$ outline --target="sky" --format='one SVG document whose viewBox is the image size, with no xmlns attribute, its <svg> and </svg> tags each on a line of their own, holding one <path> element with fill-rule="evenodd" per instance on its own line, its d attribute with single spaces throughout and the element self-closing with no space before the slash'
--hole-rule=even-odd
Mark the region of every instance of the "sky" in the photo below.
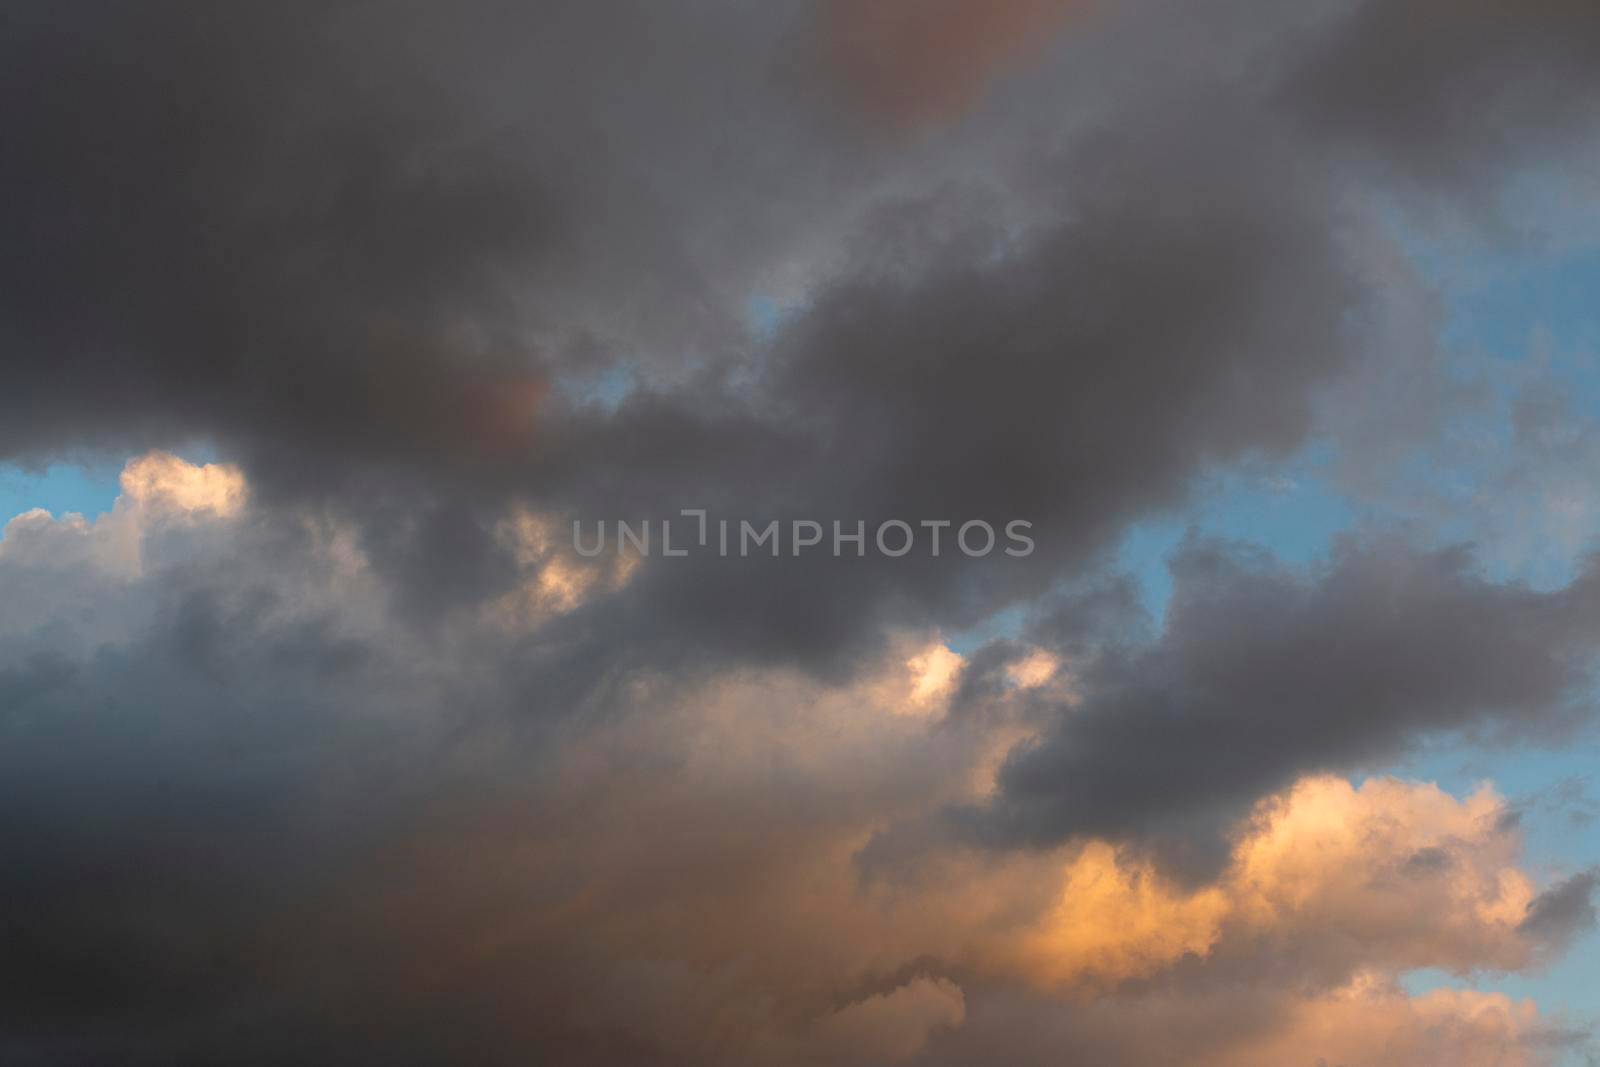
<svg viewBox="0 0 1600 1067">
<path fill-rule="evenodd" d="M 1600 1062 L 1600 799 L 1595 668 L 1600 647 L 1600 183 L 1600 17 L 1579 0 L 853 0 L 211 4 L 18 1 L 0 27 L 0 233 L 0 915 L 0 1061 L 11 1064 L 689 1065 L 1571 1067 Z"/>
</svg>

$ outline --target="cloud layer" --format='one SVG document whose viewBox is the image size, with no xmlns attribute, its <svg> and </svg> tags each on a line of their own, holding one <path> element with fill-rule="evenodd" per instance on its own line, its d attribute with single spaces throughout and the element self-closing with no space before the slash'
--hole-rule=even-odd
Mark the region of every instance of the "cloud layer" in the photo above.
<svg viewBox="0 0 1600 1067">
<path fill-rule="evenodd" d="M 1446 481 L 1459 419 L 1493 387 L 1468 379 L 1413 249 L 1443 225 L 1463 242 L 1525 240 L 1507 198 L 1517 182 L 1582 160 L 1593 131 L 1595 19 L 1568 2 L 1330 0 L 1307 4 L 833 2 L 338 4 L 22 3 L 0 27 L 0 233 L 0 462 L 130 455 L 115 504 L 100 517 L 24 512 L 0 536 L 0 914 L 0 1057 L 9 1063 L 690 1064 L 1552 1064 L 1587 1047 L 1583 1023 L 1466 983 L 1548 966 L 1594 926 L 1595 872 L 1530 860 L 1521 808 L 1488 786 L 1454 794 L 1391 772 L 1422 744 L 1460 743 L 1485 753 L 1590 740 L 1600 583 L 1570 529 L 1562 578 L 1532 586 L 1465 541 L 1502 524 L 1491 500 L 1452 512 L 1395 487 Z M 678 519 L 686 507 L 738 522 L 1031 522 L 1028 556 L 580 553 L 572 523 Z M 1219 479 L 1325 455 L 1350 498 L 1351 529 L 1318 528 L 1309 554 L 1190 533 L 1166 561 L 1172 596 L 1153 611 L 1117 553 L 1152 523 L 1192 520 Z M 1522 391 L 1496 486 L 1582 482 L 1581 418 L 1543 381 Z M 1463 987 L 1411 995 L 1401 979 L 1419 968 L 1457 975 Z"/>
</svg>

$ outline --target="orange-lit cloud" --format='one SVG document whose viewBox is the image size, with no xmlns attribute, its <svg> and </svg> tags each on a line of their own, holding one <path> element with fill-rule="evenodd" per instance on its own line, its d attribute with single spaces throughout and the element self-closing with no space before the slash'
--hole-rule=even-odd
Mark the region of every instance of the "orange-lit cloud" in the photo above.
<svg viewBox="0 0 1600 1067">
<path fill-rule="evenodd" d="M 1231 1067 L 1276 1067 L 1289 1063 L 1359 1064 L 1365 1067 L 1413 1067 L 1424 1064 L 1447 1064 L 1451 1067 L 1532 1067 L 1549 1062 L 1550 1048 L 1538 1039 L 1541 1027 L 1538 1009 L 1531 1000 L 1514 1001 L 1502 994 L 1443 989 L 1412 998 L 1391 982 L 1366 973 L 1328 996 L 1305 1000 L 1288 1009 L 1273 1033 L 1228 1051 L 1225 1062 Z"/>
<path fill-rule="evenodd" d="M 409 825 L 378 866 L 406 874 L 371 890 L 351 936 L 388 940 L 403 930 L 408 960 L 380 977 L 409 993 L 493 972 L 529 1002 L 559 1004 L 563 1017 L 661 1049 L 669 1062 L 753 1065 L 918 1063 L 991 1024 L 997 997 L 1014 996 L 1073 1026 L 1072 1040 L 1118 1053 L 1074 1061 L 1261 1067 L 1287 1062 L 1539 1066 L 1545 1023 L 1534 1006 L 1487 994 L 1442 992 L 1411 998 L 1395 983 L 1409 969 L 1516 970 L 1537 962 L 1544 947 L 1523 926 L 1539 887 L 1521 867 L 1520 838 L 1491 789 L 1458 798 L 1424 783 L 1311 776 L 1263 802 L 1235 829 L 1230 860 L 1211 885 L 1178 884 L 1136 850 L 1086 839 L 1048 849 L 993 852 L 936 835 L 912 844 L 910 861 L 873 867 L 867 853 L 897 826 L 917 825 L 983 794 L 998 756 L 1036 726 L 1041 691 L 1071 693 L 1073 663 L 1018 645 L 993 664 L 953 653 L 933 630 L 889 641 L 859 678 L 844 683 L 771 667 L 714 671 L 690 684 L 648 674 L 619 677 L 603 716 L 571 735 L 550 764 L 505 764 L 506 736 L 481 728 L 448 757 L 465 778 L 495 769 L 485 792 L 465 791 L 449 815 Z M 21 566 L 99 552 L 117 537 L 221 544 L 249 529 L 228 510 L 244 484 L 231 473 L 157 455 L 130 463 L 124 500 L 94 524 L 31 512 L 0 544 L 0 580 Z M 521 592 L 484 614 L 461 614 L 402 648 L 425 681 L 431 654 L 487 636 L 519 642 L 628 580 L 622 566 L 569 558 L 564 529 L 551 514 L 515 509 L 494 530 L 520 569 Z M 248 574 L 273 589 L 285 624 L 326 618 L 361 640 L 405 641 L 372 588 L 358 543 L 333 523 L 304 540 L 320 562 L 305 572 Z M 149 583 L 139 572 L 73 565 L 107 605 Z M 978 715 L 959 702 L 970 670 L 991 670 L 992 699 Z M 994 1062 L 1054 1062 L 1048 1055 L 1008 1057 L 989 1031 L 972 1037 Z"/>
<path fill-rule="evenodd" d="M 933 1031 L 960 1026 L 965 1016 L 964 992 L 949 980 L 918 978 L 888 993 L 877 994 L 846 1006 L 822 1020 L 815 1032 L 825 1053 L 833 1063 L 897 1063 L 912 1057 L 924 1047 Z"/>
<path fill-rule="evenodd" d="M 164 508 L 183 513 L 211 513 L 221 517 L 232 517 L 243 507 L 247 494 L 245 479 L 237 468 L 223 464 L 192 464 L 169 453 L 157 451 L 129 460 L 120 477 L 123 498 L 133 503 Z"/>
<path fill-rule="evenodd" d="M 1397 1066 L 1421 1063 L 1537 1065 L 1538 1009 L 1486 994 L 1441 992 L 1411 999 L 1393 981 L 1411 967 L 1517 969 L 1534 957 L 1518 927 L 1534 891 L 1492 791 L 1457 800 L 1427 784 L 1311 778 L 1267 802 L 1241 830 L 1232 864 L 1216 884 L 1185 888 L 1105 841 L 1022 855 L 948 851 L 905 879 L 863 884 L 858 854 L 885 817 L 959 797 L 972 747 L 959 738 L 960 724 L 898 713 L 881 702 L 887 683 L 828 693 L 801 679 L 767 674 L 686 696 L 681 707 L 574 748 L 560 781 L 533 821 L 506 830 L 517 844 L 463 841 L 450 878 L 507 878 L 519 887 L 498 936 L 599 960 L 610 975 L 667 967 L 676 978 L 629 986 L 611 1026 L 640 1025 L 659 1038 L 668 1017 L 671 1049 L 686 1061 L 755 1063 L 899 1063 L 974 1024 L 973 990 L 1020 987 L 1064 1015 L 1110 1028 L 1105 1041 L 1124 1050 L 1168 1039 L 1146 1033 L 1152 1019 L 1202 1028 L 1181 1042 L 1150 1046 L 1150 1061 L 1239 1067 L 1303 1061 Z M 1133 997 L 1127 982 L 1171 980 L 1183 967 L 1222 968 L 1226 1003 L 1204 987 Z M 1292 990 L 1272 979 L 1287 966 L 1298 976 Z M 900 976 L 863 992 L 864 978 Z M 641 1023 L 631 999 L 651 998 Z M 1504 1059 L 1473 1059 L 1492 1046 Z"/>
<path fill-rule="evenodd" d="M 1035 50 L 1074 13 L 1083 9 L 1086 0 L 829 0 L 826 10 L 828 40 L 832 53 L 849 85 L 867 107 L 896 121 L 911 122 L 947 116 L 970 104 L 998 68 Z"/>
<path fill-rule="evenodd" d="M 152 530 L 165 525 L 191 526 L 204 523 L 226 523 L 239 517 L 249 500 L 249 488 L 242 471 L 230 464 L 194 464 L 165 451 L 154 451 L 129 459 L 120 476 L 121 493 L 110 510 L 92 521 L 75 512 L 57 517 L 37 508 L 14 518 L 0 528 L 0 555 L 19 565 L 50 567 L 87 567 L 108 575 L 137 578 L 143 566 L 143 542 Z"/>
<path fill-rule="evenodd" d="M 519 570 L 519 582 L 487 605 L 485 615 L 506 629 L 525 630 L 542 624 L 554 617 L 576 609 L 597 592 L 613 592 L 625 586 L 642 560 L 636 553 L 616 553 L 599 560 L 585 560 L 577 556 L 571 547 L 570 530 L 554 517 L 515 506 L 496 526 L 494 532 L 499 542 L 509 550 Z"/>
<path fill-rule="evenodd" d="M 940 701 L 948 698 L 958 679 L 965 660 L 941 642 L 935 641 L 905 662 L 913 680 L 908 701 L 895 706 L 895 710 L 907 713 L 924 713 Z"/>
<path fill-rule="evenodd" d="M 1064 1004 L 1017 999 L 999 1006 L 986 1017 L 969 1008 L 968 1029 L 979 1027 L 959 1048 L 975 1056 L 949 1056 L 939 1063 L 966 1063 L 987 1053 L 1004 1062 L 1105 1064 L 1117 1067 L 1175 1064 L 1200 1067 L 1553 1067 L 1572 1038 L 1528 1000 L 1517 1001 L 1500 994 L 1444 989 L 1412 997 L 1392 978 L 1364 971 L 1331 988 L 1316 991 L 1282 978 L 1255 983 L 1221 982 L 1206 986 L 1150 988 Z"/>
<path fill-rule="evenodd" d="M 548 384 L 541 376 L 520 373 L 471 384 L 463 389 L 461 416 L 467 436 L 484 453 L 494 456 L 517 452 L 530 446 L 537 426 L 537 417 L 549 391 Z"/>
<path fill-rule="evenodd" d="M 1189 892 L 1166 881 L 1148 863 L 1120 856 L 1106 844 L 1091 843 L 1065 867 L 1058 904 L 1026 938 L 1023 967 L 1035 981 L 1066 983 L 1082 980 L 1114 981 L 1153 974 L 1187 955 L 1233 954 L 1237 944 L 1297 956 L 1315 956 L 1330 973 L 1380 965 L 1395 970 L 1437 966 L 1463 972 L 1480 968 L 1517 969 L 1533 962 L 1535 947 L 1519 928 L 1536 894 L 1532 881 L 1516 865 L 1521 840 L 1501 827 L 1503 801 L 1488 788 L 1460 801 L 1431 785 L 1376 778 L 1359 788 L 1334 777 L 1312 777 L 1262 804 L 1236 844 L 1233 862 L 1218 884 Z"/>
<path fill-rule="evenodd" d="M 1040 649 L 1007 666 L 1007 677 L 1016 686 L 1026 689 L 1039 688 L 1055 677 L 1061 666 L 1059 657 Z"/>
<path fill-rule="evenodd" d="M 1488 789 L 1457 799 L 1430 785 L 1377 778 L 1358 787 L 1335 777 L 1311 777 L 1264 803 L 1238 831 L 1232 861 L 1216 883 L 1198 887 L 1176 884 L 1139 856 L 1098 840 L 1036 852 L 997 854 L 948 845 L 905 876 L 863 880 L 861 851 L 886 824 L 969 797 L 993 735 L 1021 724 L 982 725 L 917 712 L 917 672 L 902 647 L 889 652 L 881 675 L 840 689 L 779 671 L 725 677 L 663 705 L 648 683 L 624 695 L 643 710 L 573 746 L 532 821 L 515 827 L 517 847 L 462 842 L 461 869 L 477 869 L 471 854 L 495 855 L 494 879 L 512 873 L 528 906 L 503 931 L 576 942 L 600 959 L 668 961 L 698 975 L 738 974 L 739 982 L 703 988 L 718 1018 L 766 1003 L 745 1062 L 763 1062 L 755 1047 L 778 1033 L 833 1049 L 866 1047 L 869 1020 L 886 1028 L 875 1063 L 970 1024 L 972 983 L 1024 987 L 1080 1010 L 1136 981 L 1170 977 L 1184 966 L 1221 967 L 1238 979 L 1293 967 L 1306 983 L 1306 995 L 1282 1003 L 1269 980 L 1261 991 L 1273 1023 L 1251 1040 L 1286 1041 L 1275 1027 L 1357 1030 L 1363 1005 L 1398 1033 L 1449 1011 L 1498 1026 L 1500 1001 L 1409 1001 L 1371 984 L 1413 968 L 1517 969 L 1535 960 L 1536 950 L 1520 927 L 1536 888 L 1519 863 L 1520 837 L 1502 821 L 1503 801 Z M 905 969 L 931 962 L 964 991 L 966 1010 L 957 1013 L 954 987 L 906 986 Z M 897 982 L 860 993 L 863 976 L 899 974 Z M 711 1056 L 689 1029 L 684 1054 Z M 1516 1007 L 1503 1018 L 1522 1027 L 1531 1008 Z"/>
<path fill-rule="evenodd" d="M 1228 881 L 1240 921 L 1296 940 L 1398 968 L 1435 966 L 1465 971 L 1481 967 L 1512 969 L 1528 965 L 1532 946 L 1518 929 L 1536 893 L 1530 878 L 1517 867 L 1521 839 L 1501 826 L 1505 802 L 1487 787 L 1460 801 L 1431 785 L 1373 778 L 1358 789 L 1340 778 L 1314 777 L 1262 805 L 1248 835 L 1239 843 Z"/>
<path fill-rule="evenodd" d="M 1190 894 L 1176 893 L 1147 868 L 1119 863 L 1111 846 L 1093 842 L 1067 866 L 1057 903 L 1030 934 L 1022 963 L 1033 979 L 1049 984 L 1096 978 L 1113 982 L 1158 973 L 1186 955 L 1205 956 L 1220 937 L 1222 923 L 1231 908 L 1226 892 L 1213 888 Z"/>
</svg>

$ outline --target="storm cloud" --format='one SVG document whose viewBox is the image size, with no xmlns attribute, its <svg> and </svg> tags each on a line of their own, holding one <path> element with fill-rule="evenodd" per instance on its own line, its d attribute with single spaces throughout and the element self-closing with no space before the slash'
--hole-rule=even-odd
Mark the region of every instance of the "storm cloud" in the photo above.
<svg viewBox="0 0 1600 1067">
<path fill-rule="evenodd" d="M 1393 487 L 1476 462 L 1507 487 L 1559 474 L 1568 521 L 1586 472 L 1557 369 L 1528 370 L 1509 432 L 1466 435 L 1451 421 L 1494 391 L 1455 347 L 1417 244 L 1450 203 L 1459 240 L 1501 248 L 1514 185 L 1582 159 L 1592 127 L 1597 20 L 1573 2 L 1229 1 L 1201 9 L 1169 0 L 691 3 L 20 3 L 0 23 L 0 460 L 31 471 L 80 460 L 126 464 L 106 513 L 0 515 L 0 905 L 0 1058 L 21 1064 L 481 1064 L 1284 1063 L 1549 1065 L 1588 1041 L 1579 1023 L 1490 991 L 1407 992 L 1405 973 L 1530 974 L 1575 946 L 1594 924 L 1594 871 L 1544 863 L 1537 812 L 1483 788 L 1412 782 L 1399 762 L 1434 744 L 1497 759 L 1592 740 L 1600 575 L 1574 532 L 1558 580 L 1530 580 L 1486 543 L 1510 522 L 1483 490 L 1457 511 L 1396 506 Z M 678 520 L 685 508 L 734 521 L 820 524 L 816 551 L 749 555 L 577 552 L 572 524 Z M 911 553 L 829 552 L 832 528 L 890 522 L 1029 522 L 1029 554 Z M 1283 496 L 1292 519 L 1238 541 L 1214 536 L 1239 482 Z M 1317 506 L 1295 480 L 1325 461 L 1345 498 Z M 1192 522 L 1159 576 L 1139 556 L 1149 538 Z"/>
</svg>

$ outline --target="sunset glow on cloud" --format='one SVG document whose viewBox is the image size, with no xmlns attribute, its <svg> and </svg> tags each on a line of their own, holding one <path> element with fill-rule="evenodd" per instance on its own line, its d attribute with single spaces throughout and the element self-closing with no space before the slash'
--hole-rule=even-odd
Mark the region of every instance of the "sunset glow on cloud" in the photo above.
<svg viewBox="0 0 1600 1067">
<path fill-rule="evenodd" d="M 1580 1067 L 1600 1059 L 1600 747 L 1600 374 L 1596 376 L 1600 19 L 1572 0 L 826 0 L 289 5 L 16 0 L 2 21 L 0 366 L 0 1065 L 427 1067 Z"/>
<path fill-rule="evenodd" d="M 947 116 L 973 101 L 988 79 L 1001 71 L 1007 63 L 1025 59 L 1036 53 L 1069 18 L 1088 7 L 1086 0 L 1017 0 L 1000 4 L 969 0 L 829 0 L 824 6 L 833 51 L 851 86 L 866 106 L 904 122 Z"/>
</svg>

